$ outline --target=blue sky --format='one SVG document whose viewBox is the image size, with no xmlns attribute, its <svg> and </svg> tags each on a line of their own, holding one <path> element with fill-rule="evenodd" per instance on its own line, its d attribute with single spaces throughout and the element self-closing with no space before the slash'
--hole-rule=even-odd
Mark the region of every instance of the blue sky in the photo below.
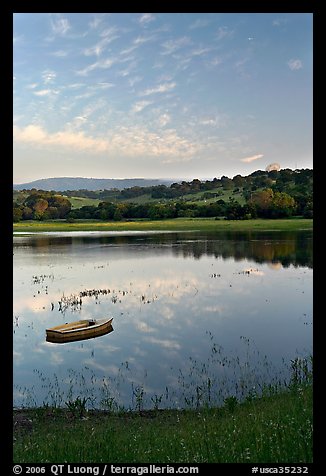
<svg viewBox="0 0 326 476">
<path fill-rule="evenodd" d="M 308 13 L 104 13 L 16 13 L 13 18 L 14 32 L 13 48 L 14 154 L 13 161 L 14 183 L 21 183 L 41 178 L 69 176 L 105 178 L 210 178 L 240 174 L 245 175 L 278 161 L 282 168 L 312 168 L 312 14 Z"/>
</svg>

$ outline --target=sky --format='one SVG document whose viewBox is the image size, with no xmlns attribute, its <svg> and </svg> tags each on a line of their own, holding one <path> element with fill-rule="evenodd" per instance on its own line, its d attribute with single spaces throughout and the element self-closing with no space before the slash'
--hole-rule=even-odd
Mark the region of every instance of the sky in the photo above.
<svg viewBox="0 0 326 476">
<path fill-rule="evenodd" d="M 212 179 L 224 176 L 247 175 L 274 162 L 280 163 L 281 168 L 313 168 L 312 86 L 313 74 L 312 13 L 27 13 L 14 13 L 13 18 L 13 179 L 15 184 L 52 177 Z"/>
</svg>

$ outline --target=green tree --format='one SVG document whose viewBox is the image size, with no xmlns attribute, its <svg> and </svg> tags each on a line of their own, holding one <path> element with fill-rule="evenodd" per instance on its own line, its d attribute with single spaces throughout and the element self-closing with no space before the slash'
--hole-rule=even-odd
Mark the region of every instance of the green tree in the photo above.
<svg viewBox="0 0 326 476">
<path fill-rule="evenodd" d="M 34 219 L 40 220 L 43 216 L 45 211 L 48 207 L 48 202 L 46 199 L 42 198 L 38 198 L 35 202 L 33 206 L 33 215 Z"/>
<path fill-rule="evenodd" d="M 284 192 L 275 192 L 273 198 L 271 206 L 271 217 L 279 218 L 291 216 L 294 212 L 296 208 L 296 203 L 294 199 L 288 194 Z"/>
<path fill-rule="evenodd" d="M 21 208 L 16 206 L 16 207 L 13 208 L 13 222 L 17 222 L 21 221 L 23 214 L 22 210 Z"/>
<path fill-rule="evenodd" d="M 23 214 L 22 219 L 25 220 L 31 220 L 33 217 L 33 212 L 32 208 L 31 208 L 27 206 L 23 206 L 22 212 Z"/>
<path fill-rule="evenodd" d="M 256 191 L 251 194 L 251 199 L 248 201 L 257 207 L 257 208 L 262 210 L 266 210 L 270 208 L 272 204 L 274 193 L 272 189 L 268 188 L 261 191 Z"/>
</svg>

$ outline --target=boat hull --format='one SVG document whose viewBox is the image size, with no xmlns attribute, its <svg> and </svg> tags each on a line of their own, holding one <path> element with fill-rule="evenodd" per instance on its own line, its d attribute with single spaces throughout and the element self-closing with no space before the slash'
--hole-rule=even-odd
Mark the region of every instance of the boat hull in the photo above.
<svg viewBox="0 0 326 476">
<path fill-rule="evenodd" d="M 69 324 L 65 324 L 58 326 L 52 328 L 46 329 L 46 341 L 54 343 L 61 343 L 70 342 L 89 339 L 105 335 L 113 331 L 112 323 L 113 319 L 103 319 L 95 321 L 92 325 L 88 320 L 77 321 Z"/>
</svg>

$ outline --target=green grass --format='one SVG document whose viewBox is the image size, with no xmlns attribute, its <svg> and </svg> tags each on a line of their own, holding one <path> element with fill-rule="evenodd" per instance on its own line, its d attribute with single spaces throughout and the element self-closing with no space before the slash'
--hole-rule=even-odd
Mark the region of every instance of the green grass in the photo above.
<svg viewBox="0 0 326 476">
<path fill-rule="evenodd" d="M 154 410 L 146 412 L 124 412 L 117 414 L 111 414 L 100 412 L 88 412 L 81 418 L 66 411 L 48 408 L 19 411 L 21 422 L 30 420 L 27 428 L 22 424 L 17 424 L 14 428 L 13 461 L 19 463 L 83 463 L 87 462 L 136 463 L 197 463 L 206 462 L 289 463 L 312 463 L 312 386 L 305 384 L 271 396 L 248 400 L 241 404 L 233 405 L 227 404 L 220 408 L 203 408 L 199 410 Z"/>
<path fill-rule="evenodd" d="M 214 203 L 220 200 L 227 202 L 232 198 L 237 201 L 241 205 L 243 205 L 247 202 L 243 196 L 242 192 L 233 193 L 233 190 L 224 190 L 220 188 L 216 188 L 208 191 L 208 192 L 213 193 L 220 193 L 221 195 L 211 198 L 204 198 L 206 191 L 201 191 L 196 193 L 184 194 L 183 199 L 189 203 L 195 203 L 198 205 L 202 205 L 207 204 Z"/>
<path fill-rule="evenodd" d="M 76 209 L 80 208 L 84 206 L 93 206 L 97 207 L 101 200 L 97 199 L 88 198 L 82 197 L 67 197 L 71 203 L 72 207 L 72 209 Z"/>
<path fill-rule="evenodd" d="M 273 220 L 263 219 L 233 221 L 223 220 L 192 218 L 180 218 L 176 219 L 151 221 L 145 221 L 139 220 L 124 222 L 101 222 L 90 220 L 77 220 L 73 223 L 68 223 L 64 220 L 40 221 L 26 221 L 13 224 L 13 232 L 36 232 L 59 231 L 146 231 L 150 230 L 171 231 L 195 230 L 212 231 L 283 231 L 312 230 L 313 226 L 313 220 L 296 218 L 290 219 L 277 219 Z"/>
</svg>

